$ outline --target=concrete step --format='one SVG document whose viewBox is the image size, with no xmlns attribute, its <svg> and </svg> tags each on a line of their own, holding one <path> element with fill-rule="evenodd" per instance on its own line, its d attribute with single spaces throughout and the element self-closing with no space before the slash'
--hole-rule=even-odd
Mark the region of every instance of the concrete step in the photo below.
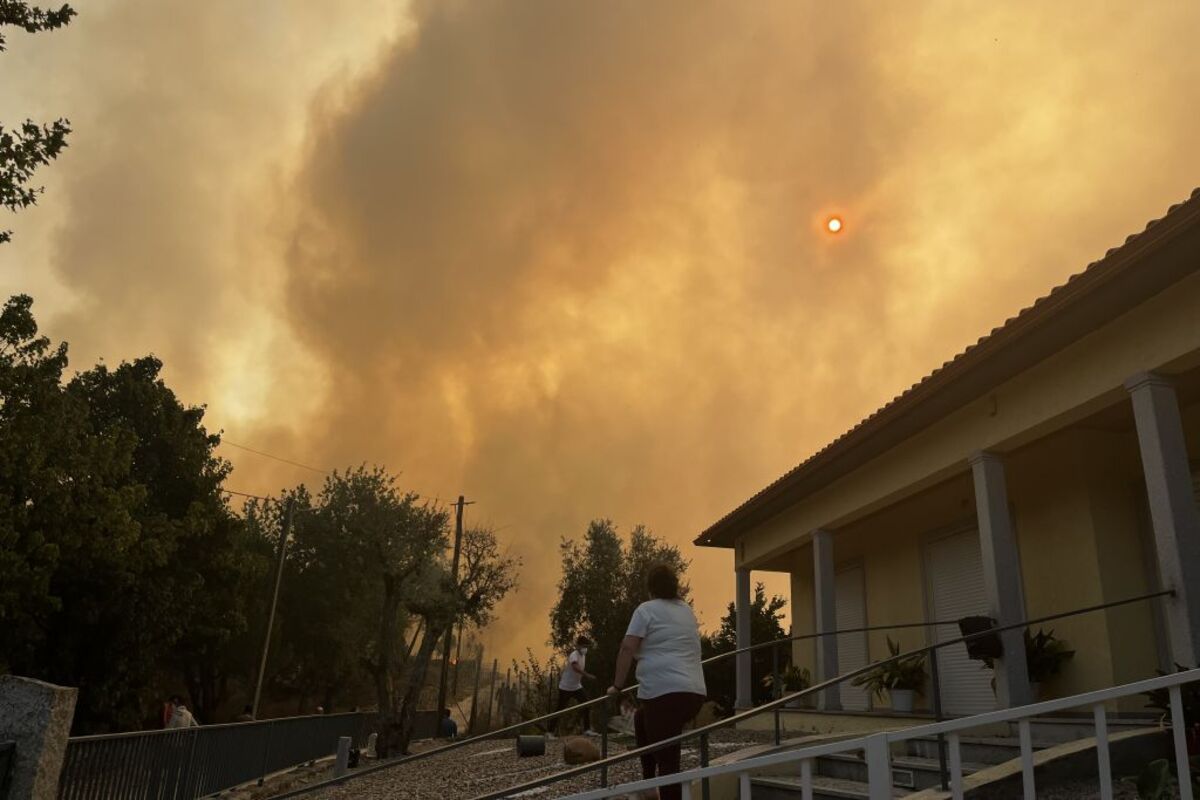
<svg viewBox="0 0 1200 800">
<path fill-rule="evenodd" d="M 927 758 L 916 756 L 893 756 L 892 763 L 893 786 L 916 791 L 941 785 L 940 762 L 935 758 Z M 866 765 L 860 754 L 836 754 L 819 758 L 816 765 L 816 774 L 820 776 L 865 783 L 867 777 Z M 971 774 L 990 765 L 980 763 L 963 762 L 963 774 Z"/>
<path fill-rule="evenodd" d="M 985 765 L 995 765 L 1020 756 L 1020 743 L 1017 737 L 986 736 L 980 737 L 960 736 L 960 751 L 963 761 Z M 910 756 L 937 760 L 938 756 L 938 741 L 936 737 L 920 737 L 906 741 L 907 751 Z M 1035 737 L 1033 741 L 1033 750 L 1041 750 L 1056 743 L 1042 740 Z"/>
<path fill-rule="evenodd" d="M 866 800 L 870 797 L 866 783 L 823 776 L 813 776 L 813 800 Z M 796 800 L 802 796 L 800 777 L 783 776 L 753 778 L 751 782 L 751 795 L 754 800 Z M 903 789 L 893 789 L 892 795 L 895 799 L 904 797 L 908 792 Z"/>
<path fill-rule="evenodd" d="M 1093 719 L 1090 715 L 1041 717 L 1031 719 L 1031 733 L 1035 741 L 1039 741 L 1048 744 L 1059 744 L 1095 736 Z M 1159 717 L 1151 715 L 1121 716 L 1109 716 L 1106 721 L 1109 733 L 1153 727 L 1158 724 Z M 1012 736 L 1017 737 L 1017 725 L 1013 722 L 1010 726 Z"/>
</svg>

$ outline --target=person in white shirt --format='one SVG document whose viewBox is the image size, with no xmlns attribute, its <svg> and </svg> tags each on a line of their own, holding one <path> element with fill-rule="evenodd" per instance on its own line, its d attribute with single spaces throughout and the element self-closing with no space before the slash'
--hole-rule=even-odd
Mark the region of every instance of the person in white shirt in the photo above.
<svg viewBox="0 0 1200 800">
<path fill-rule="evenodd" d="M 636 673 L 640 706 L 634 716 L 636 744 L 640 748 L 681 734 L 685 725 L 695 717 L 706 699 L 707 691 L 701 664 L 701 651 L 698 623 L 690 605 L 679 597 L 679 578 L 669 565 L 659 564 L 651 568 L 647 577 L 647 586 L 651 599 L 639 605 L 633 614 L 618 655 L 613 686 L 608 689 L 609 695 L 619 695 L 632 663 L 637 658 Z M 677 773 L 680 767 L 681 749 L 678 743 L 641 756 L 643 777 L 647 779 Z M 676 785 L 659 787 L 660 800 L 680 800 L 681 788 Z"/>
<path fill-rule="evenodd" d="M 197 727 L 199 724 L 189 710 L 185 707 L 184 702 L 180 696 L 172 696 L 171 701 L 174 708 L 170 719 L 166 727 L 170 729 Z"/>
<path fill-rule="evenodd" d="M 558 691 L 557 712 L 567 708 L 570 702 L 585 703 L 590 699 L 582 684 L 582 678 L 594 679 L 595 676 L 586 671 L 586 655 L 591 643 L 587 636 L 579 636 L 576 641 L 575 649 L 569 654 L 566 666 L 562 672 L 559 683 Z M 593 733 L 590 729 L 590 709 L 586 708 L 580 711 L 585 732 Z M 552 733 L 557 731 L 560 718 L 551 721 L 550 728 Z"/>
</svg>

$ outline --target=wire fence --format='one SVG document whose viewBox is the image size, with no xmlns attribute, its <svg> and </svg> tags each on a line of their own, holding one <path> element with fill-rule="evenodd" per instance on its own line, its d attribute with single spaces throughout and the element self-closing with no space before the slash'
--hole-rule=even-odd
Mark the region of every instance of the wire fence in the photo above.
<svg viewBox="0 0 1200 800">
<path fill-rule="evenodd" d="M 59 785 L 59 800 L 191 800 L 255 781 L 262 781 L 267 775 L 335 754 L 339 738 L 349 735 L 355 747 L 364 747 L 375 715 L 363 713 L 345 713 L 215 725 L 181 729 L 75 737 L 69 739 Z"/>
</svg>

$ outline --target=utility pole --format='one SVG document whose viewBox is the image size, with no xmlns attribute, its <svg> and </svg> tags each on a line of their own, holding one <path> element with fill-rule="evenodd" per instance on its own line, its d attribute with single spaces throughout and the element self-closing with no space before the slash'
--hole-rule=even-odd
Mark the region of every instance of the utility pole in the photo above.
<svg viewBox="0 0 1200 800">
<path fill-rule="evenodd" d="M 265 636 L 264 637 L 260 667 L 254 693 L 251 715 L 257 720 L 261 693 L 269 651 L 269 648 L 285 560 L 287 540 L 289 535 L 292 520 L 293 506 L 293 501 L 290 497 L 285 505 L 282 518 L 277 565 L 273 593 Z"/>
<path fill-rule="evenodd" d="M 452 620 L 446 632 L 440 676 L 437 707 L 439 715 L 442 709 L 447 708 L 447 688 L 448 670 L 454 627 L 456 620 Z M 456 523 L 455 538 L 452 559 L 451 581 L 453 586 L 457 588 L 462 536 L 463 532 L 463 513 L 466 502 L 464 496 L 459 495 L 456 505 Z"/>
</svg>

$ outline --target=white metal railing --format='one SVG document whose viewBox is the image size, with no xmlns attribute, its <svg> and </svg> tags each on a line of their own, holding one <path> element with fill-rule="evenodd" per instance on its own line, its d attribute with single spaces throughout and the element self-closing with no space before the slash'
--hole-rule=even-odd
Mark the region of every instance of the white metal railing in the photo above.
<svg viewBox="0 0 1200 800">
<path fill-rule="evenodd" d="M 1033 800 L 1036 796 L 1030 720 L 1035 717 L 1080 707 L 1088 707 L 1092 710 L 1095 729 L 1100 795 L 1105 800 L 1112 800 L 1113 795 L 1105 702 L 1167 688 L 1173 724 L 1171 728 L 1178 775 L 1180 800 L 1193 800 L 1180 686 L 1200 680 L 1200 668 L 1091 692 L 973 716 L 880 733 L 783 752 L 565 796 L 564 800 L 602 800 L 668 785 L 680 785 L 684 800 L 692 800 L 691 786 L 694 781 L 729 775 L 738 775 L 741 800 L 751 800 L 750 773 L 766 768 L 799 763 L 803 800 L 812 800 L 813 761 L 821 756 L 860 751 L 865 754 L 870 800 L 892 800 L 890 744 L 943 734 L 947 736 L 949 748 L 951 795 L 956 800 L 963 798 L 963 783 L 960 732 L 985 725 L 1017 722 L 1022 768 L 1023 798 Z"/>
</svg>

